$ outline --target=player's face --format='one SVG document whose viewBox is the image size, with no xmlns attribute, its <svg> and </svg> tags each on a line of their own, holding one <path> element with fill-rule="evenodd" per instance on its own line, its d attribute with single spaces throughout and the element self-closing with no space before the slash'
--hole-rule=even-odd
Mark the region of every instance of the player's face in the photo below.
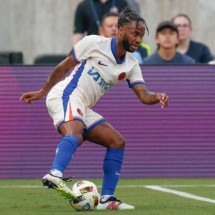
<svg viewBox="0 0 215 215">
<path fill-rule="evenodd" d="M 169 28 L 165 28 L 159 32 L 156 37 L 156 41 L 157 45 L 159 45 L 160 48 L 167 49 L 173 49 L 173 48 L 175 49 L 179 41 L 178 35 L 177 32 Z"/>
<path fill-rule="evenodd" d="M 111 17 L 106 17 L 100 30 L 99 34 L 106 37 L 111 37 L 116 36 L 118 29 L 117 25 L 118 21 L 118 17 L 116 16 L 109 16 Z"/>
<path fill-rule="evenodd" d="M 121 27 L 119 29 L 122 39 L 122 43 L 124 50 L 129 51 L 127 52 L 132 52 L 136 51 L 140 44 L 145 33 L 145 28 L 144 24 L 140 21 L 138 23 L 135 21 L 131 21 L 133 22 L 128 23 Z"/>
<path fill-rule="evenodd" d="M 177 26 L 179 33 L 179 40 L 182 41 L 190 38 L 192 30 L 191 24 L 187 18 L 185 17 L 176 17 L 173 22 L 175 22 L 173 23 Z"/>
</svg>

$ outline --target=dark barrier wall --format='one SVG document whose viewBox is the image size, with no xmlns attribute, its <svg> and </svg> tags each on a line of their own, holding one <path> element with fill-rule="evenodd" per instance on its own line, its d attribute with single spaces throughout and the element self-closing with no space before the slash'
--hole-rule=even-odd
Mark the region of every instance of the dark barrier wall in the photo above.
<svg viewBox="0 0 215 215">
<path fill-rule="evenodd" d="M 167 92 L 171 97 L 169 108 L 161 110 L 160 105 L 148 106 L 141 104 L 125 82 L 113 87 L 99 102 L 94 109 L 100 113 L 116 128 L 120 131 L 127 141 L 122 177 L 215 177 L 215 66 L 182 66 L 168 67 L 151 66 L 141 68 L 149 90 Z M 49 117 L 45 105 L 45 99 L 30 105 L 20 102 L 19 98 L 22 92 L 40 89 L 53 67 L 0 67 L 0 146 L 0 178 L 40 178 L 49 170 L 55 151 L 57 143 L 61 137 L 52 125 L 52 121 Z M 75 176 L 79 178 L 102 178 L 102 164 L 105 151 L 102 147 L 87 142 L 77 151 L 72 163 L 66 171 L 65 176 Z"/>
</svg>

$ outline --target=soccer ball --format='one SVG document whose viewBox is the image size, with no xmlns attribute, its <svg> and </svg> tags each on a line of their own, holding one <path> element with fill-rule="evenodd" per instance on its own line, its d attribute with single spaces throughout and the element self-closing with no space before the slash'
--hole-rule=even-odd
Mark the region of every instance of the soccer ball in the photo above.
<svg viewBox="0 0 215 215">
<path fill-rule="evenodd" d="M 73 185 L 72 190 L 74 193 L 76 197 L 75 199 L 71 199 L 70 202 L 71 206 L 78 211 L 85 211 L 92 210 L 98 205 L 100 198 L 100 196 L 96 185 L 89 181 L 83 180 L 77 182 Z"/>
</svg>

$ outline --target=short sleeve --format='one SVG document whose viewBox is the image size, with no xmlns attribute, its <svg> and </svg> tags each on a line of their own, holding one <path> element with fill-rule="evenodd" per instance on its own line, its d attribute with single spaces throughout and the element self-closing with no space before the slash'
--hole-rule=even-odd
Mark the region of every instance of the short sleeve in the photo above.
<svg viewBox="0 0 215 215">
<path fill-rule="evenodd" d="M 74 48 L 72 49 L 71 53 L 73 57 L 76 62 L 80 62 L 85 60 L 91 57 L 91 54 L 94 49 L 98 46 L 98 42 L 101 40 L 100 37 L 101 36 L 91 35 L 90 36 L 86 36 L 81 40 L 75 44 Z"/>
<path fill-rule="evenodd" d="M 135 64 L 135 66 L 133 68 L 130 72 L 127 78 L 127 83 L 128 81 L 129 88 L 131 88 L 139 84 L 145 84 L 145 82 L 143 78 L 142 71 L 139 65 L 140 64 Z"/>
</svg>

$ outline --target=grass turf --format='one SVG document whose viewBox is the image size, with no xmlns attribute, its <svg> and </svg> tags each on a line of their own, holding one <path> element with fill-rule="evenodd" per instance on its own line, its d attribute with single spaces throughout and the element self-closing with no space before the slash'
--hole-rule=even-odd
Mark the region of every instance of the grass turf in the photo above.
<svg viewBox="0 0 215 215">
<path fill-rule="evenodd" d="M 95 215 L 117 213 L 115 214 L 132 215 L 215 215 L 215 204 L 206 202 L 198 201 L 193 199 L 189 199 L 168 193 L 151 190 L 144 187 L 146 185 L 158 185 L 164 187 L 166 186 L 171 189 L 185 192 L 207 198 L 215 199 L 215 186 L 204 186 L 207 185 L 215 185 L 215 179 L 121 179 L 116 192 L 116 197 L 127 203 L 135 206 L 135 210 L 129 211 L 103 211 L 81 212 L 76 212 L 63 197 L 59 196 L 57 192 L 54 190 L 42 187 L 40 180 L 0 180 L 0 214 L 5 215 L 60 215 L 58 214 L 64 215 L 75 214 L 79 215 L 86 214 Z M 101 181 L 99 180 L 89 179 L 99 186 L 101 185 Z M 171 187 L 171 185 L 184 185 L 177 187 Z M 193 185 L 191 186 L 185 186 L 187 185 Z"/>
</svg>

